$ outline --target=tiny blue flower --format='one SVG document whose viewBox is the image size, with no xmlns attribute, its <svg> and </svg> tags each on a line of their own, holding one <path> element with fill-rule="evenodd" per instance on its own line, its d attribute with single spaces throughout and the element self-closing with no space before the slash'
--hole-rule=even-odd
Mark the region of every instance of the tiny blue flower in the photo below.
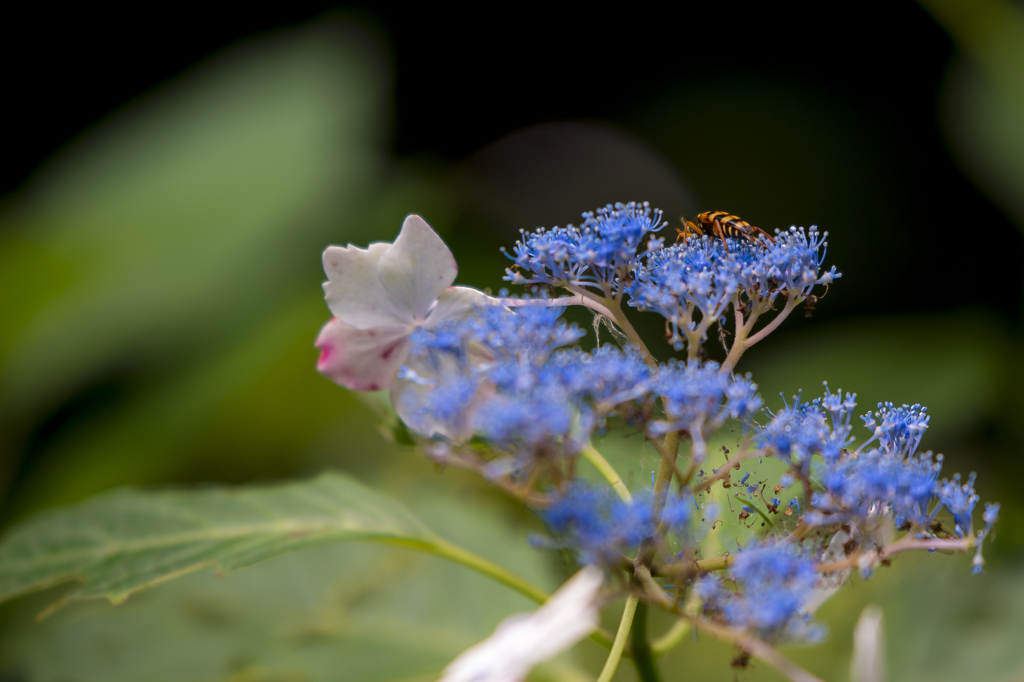
<svg viewBox="0 0 1024 682">
<path fill-rule="evenodd" d="M 972 532 L 972 512 L 979 499 L 973 487 L 977 475 L 972 472 L 969 477 L 967 482 L 961 485 L 960 474 L 955 474 L 952 481 L 944 479 L 936 492 L 940 502 L 954 516 L 955 529 L 961 537 L 965 534 Z"/>
<path fill-rule="evenodd" d="M 702 364 L 694 359 L 685 364 L 673 361 L 661 366 L 653 381 L 652 390 L 663 399 L 667 420 L 652 423 L 647 430 L 654 435 L 676 430 L 698 431 L 702 432 L 718 428 L 728 419 L 748 419 L 763 406 L 756 386 L 748 376 L 738 376 L 723 372 L 717 363 L 710 361 Z"/>
<path fill-rule="evenodd" d="M 643 251 L 644 237 L 662 229 L 665 224 L 660 210 L 650 208 L 648 202 L 611 205 L 584 214 L 582 226 L 539 228 L 532 233 L 523 231 L 513 250 L 515 267 L 507 270 L 505 279 L 515 284 L 544 284 L 558 286 L 590 287 L 606 295 L 613 294 L 640 257 L 649 252 L 661 250 L 663 240 L 649 239 Z"/>
<path fill-rule="evenodd" d="M 865 427 L 873 431 L 873 437 L 861 445 L 862 449 L 877 438 L 884 449 L 906 456 L 915 452 L 927 428 L 930 417 L 927 414 L 927 408 L 917 404 L 910 406 L 905 404 L 900 407 L 894 407 L 892 402 L 879 403 L 877 413 L 873 414 L 869 412 L 862 417 Z"/>
<path fill-rule="evenodd" d="M 746 548 L 737 553 L 731 573 L 739 588 L 737 592 L 726 591 L 718 579 L 702 578 L 696 593 L 703 601 L 705 611 L 719 614 L 734 627 L 749 629 L 766 638 L 778 638 L 784 634 L 804 636 L 810 632 L 803 627 L 807 623 L 802 612 L 818 583 L 818 575 L 813 561 L 801 548 L 789 543 L 769 540 L 763 543 Z"/>
</svg>

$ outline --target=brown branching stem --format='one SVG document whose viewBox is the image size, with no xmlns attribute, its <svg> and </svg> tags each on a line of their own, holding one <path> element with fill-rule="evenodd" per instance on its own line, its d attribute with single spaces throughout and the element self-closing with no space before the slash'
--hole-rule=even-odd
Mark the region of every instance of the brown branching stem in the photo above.
<svg viewBox="0 0 1024 682">
<path fill-rule="evenodd" d="M 935 538 L 919 540 L 909 535 L 884 547 L 868 552 L 863 552 L 839 561 L 820 564 L 815 569 L 820 573 L 825 573 L 841 571 L 866 565 L 874 565 L 894 555 L 908 551 L 923 550 L 941 550 L 965 552 L 976 545 L 976 539 L 972 536 L 967 536 L 963 539 L 955 538 Z"/>
<path fill-rule="evenodd" d="M 674 600 L 653 579 L 650 572 L 642 566 L 636 569 L 637 580 L 643 585 L 645 591 L 643 597 L 657 604 L 677 617 L 688 621 L 695 627 L 720 640 L 732 643 L 745 652 L 763 661 L 794 682 L 823 682 L 819 678 L 797 665 L 764 641 L 750 635 L 684 612 Z"/>
<path fill-rule="evenodd" d="M 504 476 L 498 478 L 489 478 L 489 480 L 500 489 L 515 498 L 537 508 L 547 508 L 551 502 L 549 496 L 541 494 L 520 483 L 516 483 L 508 477 Z M 487 461 L 482 459 L 471 453 L 460 453 L 453 451 L 441 457 L 430 457 L 431 460 L 442 466 L 450 466 L 468 470 L 483 476 Z"/>
<path fill-rule="evenodd" d="M 763 328 L 751 337 L 750 335 L 757 321 L 761 315 L 771 309 L 770 303 L 760 303 L 756 309 L 751 311 L 748 317 L 744 320 L 738 298 L 733 301 L 735 311 L 736 329 L 734 340 L 727 357 L 722 366 L 723 371 L 731 372 L 744 352 L 776 329 L 789 315 L 803 299 L 796 290 L 789 292 L 786 303 L 782 311 Z"/>
<path fill-rule="evenodd" d="M 655 370 L 659 367 L 657 362 L 623 311 L 620 302 L 608 295 L 602 297 L 586 289 L 572 285 L 566 285 L 566 288 L 573 292 L 583 301 L 580 305 L 584 305 L 600 312 L 613 320 L 626 335 L 630 342 L 639 349 L 646 364 Z M 569 297 L 575 299 L 578 297 Z"/>
</svg>

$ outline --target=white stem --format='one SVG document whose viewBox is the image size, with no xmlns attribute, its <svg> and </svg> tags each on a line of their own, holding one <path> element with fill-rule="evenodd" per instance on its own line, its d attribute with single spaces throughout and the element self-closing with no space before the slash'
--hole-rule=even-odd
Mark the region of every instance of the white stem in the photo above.
<svg viewBox="0 0 1024 682">
<path fill-rule="evenodd" d="M 596 311 L 612 319 L 616 318 L 611 310 L 597 300 L 577 294 L 577 295 L 549 299 L 539 298 L 500 298 L 495 300 L 507 307 L 522 307 L 535 305 L 549 307 L 566 307 L 574 305 L 580 305 Z"/>
</svg>

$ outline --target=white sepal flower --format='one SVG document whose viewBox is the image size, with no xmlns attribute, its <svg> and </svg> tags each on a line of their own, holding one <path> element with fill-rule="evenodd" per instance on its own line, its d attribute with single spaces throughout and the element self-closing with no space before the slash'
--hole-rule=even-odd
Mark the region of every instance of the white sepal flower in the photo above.
<svg viewBox="0 0 1024 682">
<path fill-rule="evenodd" d="M 851 568 L 820 575 L 816 586 L 804 600 L 800 610 L 806 614 L 812 614 L 844 585 L 851 572 Z M 855 535 L 859 534 L 855 528 L 851 528 L 852 536 L 842 529 L 836 532 L 829 544 L 822 554 L 820 561 L 824 563 L 832 563 L 844 560 L 848 558 L 847 546 Z M 854 543 L 854 552 L 859 548 L 860 543 Z"/>
<path fill-rule="evenodd" d="M 883 618 L 881 608 L 875 605 L 868 605 L 864 610 L 857 623 L 854 631 L 853 654 L 850 666 L 850 682 L 885 682 L 887 676 L 886 672 Z"/>
<path fill-rule="evenodd" d="M 314 345 L 321 350 L 316 369 L 341 385 L 354 390 L 372 391 L 386 389 L 393 383 L 398 370 L 405 362 L 409 347 L 409 335 L 418 327 L 430 328 L 446 320 L 463 315 L 491 299 L 481 292 L 467 287 L 450 287 L 457 273 L 457 266 L 450 250 L 426 222 L 417 215 L 409 215 L 394 243 L 375 243 L 364 249 L 351 245 L 346 247 L 330 246 L 323 253 L 323 263 L 328 279 L 324 284 L 325 298 L 334 317 L 322 329 Z"/>
<path fill-rule="evenodd" d="M 522 682 L 534 666 L 566 650 L 598 628 L 599 616 L 596 600 L 603 581 L 603 572 L 595 566 L 587 566 L 572 577 L 535 612 L 513 615 L 501 622 L 490 637 L 465 651 L 446 667 L 442 674 L 441 682 Z"/>
</svg>

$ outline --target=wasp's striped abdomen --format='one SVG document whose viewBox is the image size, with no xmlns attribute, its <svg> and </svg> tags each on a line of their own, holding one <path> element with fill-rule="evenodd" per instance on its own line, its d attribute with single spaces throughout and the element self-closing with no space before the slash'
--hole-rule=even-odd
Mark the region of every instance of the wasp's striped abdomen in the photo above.
<svg viewBox="0 0 1024 682">
<path fill-rule="evenodd" d="M 736 216 L 723 211 L 708 211 L 698 215 L 695 222 L 683 219 L 684 228 L 678 231 L 681 238 L 685 240 L 693 236 L 701 236 L 705 234 L 710 234 L 723 240 L 727 238 L 742 239 L 753 243 L 757 241 L 759 234 L 764 236 L 769 242 L 773 241 L 772 237 L 762 229 L 756 227 Z"/>
</svg>

